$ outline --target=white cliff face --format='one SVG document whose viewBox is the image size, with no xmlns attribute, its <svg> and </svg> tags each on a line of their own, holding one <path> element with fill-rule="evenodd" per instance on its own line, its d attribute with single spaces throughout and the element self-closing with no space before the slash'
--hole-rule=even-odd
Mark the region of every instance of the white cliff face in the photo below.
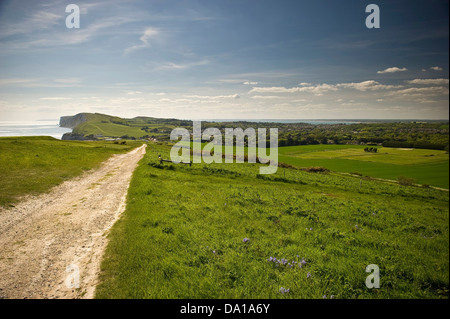
<svg viewBox="0 0 450 319">
<path fill-rule="evenodd" d="M 87 119 L 85 114 L 83 113 L 79 113 L 79 114 L 72 116 L 64 116 L 60 117 L 60 119 L 59 126 L 62 127 L 69 128 L 73 129 L 74 128 L 78 125 L 86 121 Z"/>
</svg>

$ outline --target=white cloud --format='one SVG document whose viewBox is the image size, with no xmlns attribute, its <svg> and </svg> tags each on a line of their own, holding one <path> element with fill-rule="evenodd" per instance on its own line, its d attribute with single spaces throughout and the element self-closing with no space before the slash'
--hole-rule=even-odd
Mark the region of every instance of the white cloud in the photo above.
<svg viewBox="0 0 450 319">
<path fill-rule="evenodd" d="M 327 84 L 321 84 L 317 85 L 309 86 L 304 86 L 300 88 L 299 89 L 300 92 L 307 92 L 312 93 L 318 96 L 320 96 L 327 92 L 331 91 L 335 91 L 339 90 L 333 85 Z"/>
<path fill-rule="evenodd" d="M 150 40 L 155 38 L 156 37 L 160 34 L 159 30 L 156 29 L 151 27 L 147 27 L 142 34 L 139 39 L 141 42 L 141 44 L 136 45 L 129 47 L 125 49 L 124 54 L 128 54 L 136 50 L 150 47 Z"/>
<path fill-rule="evenodd" d="M 448 85 L 449 83 L 449 79 L 445 79 L 441 78 L 442 79 L 416 79 L 408 81 L 407 82 L 411 84 L 415 84 L 432 85 Z"/>
<path fill-rule="evenodd" d="M 60 15 L 50 12 L 40 10 L 27 17 L 19 22 L 14 20 L 14 22 L 5 20 L 0 23 L 0 38 L 21 34 L 29 34 L 31 29 L 34 32 L 41 30 L 45 30 L 50 28 L 60 23 L 64 16 L 63 17 L 64 11 Z"/>
<path fill-rule="evenodd" d="M 429 100 L 423 99 L 425 100 L 420 100 L 420 102 L 418 103 L 425 104 L 429 104 L 438 103 L 438 101 L 433 100 Z"/>
<path fill-rule="evenodd" d="M 77 78 L 61 78 L 59 79 L 54 79 L 54 82 L 58 83 L 69 84 L 79 84 L 81 81 L 81 79 Z"/>
<path fill-rule="evenodd" d="M 287 88 L 285 87 L 253 87 L 248 93 L 292 93 L 303 92 L 312 93 L 317 96 L 320 96 L 327 92 L 331 91 L 335 91 L 339 90 L 333 85 L 327 84 L 319 84 L 317 85 Z"/>
<path fill-rule="evenodd" d="M 82 80 L 75 78 L 67 78 L 55 79 L 29 78 L 8 78 L 6 79 L 0 79 L 0 85 L 4 86 L 11 85 L 9 86 L 26 87 L 79 87 Z"/>
<path fill-rule="evenodd" d="M 8 78 L 4 79 L 0 79 L 0 84 L 1 86 L 10 85 L 17 85 L 29 83 L 36 81 L 36 79 L 18 78 Z"/>
<path fill-rule="evenodd" d="M 348 103 L 341 103 L 341 106 L 360 106 L 367 105 L 367 103 L 359 102 L 350 102 Z"/>
<path fill-rule="evenodd" d="M 186 95 L 184 96 L 190 98 L 203 99 L 213 100 L 222 99 L 238 99 L 241 97 L 237 94 L 233 94 L 231 95 L 227 95 L 209 96 L 191 95 Z"/>
<path fill-rule="evenodd" d="M 277 96 L 261 95 L 256 95 L 251 97 L 254 99 L 279 99 L 280 97 L 281 96 Z"/>
<path fill-rule="evenodd" d="M 192 67 L 206 65 L 210 63 L 210 61 L 208 60 L 200 60 L 202 61 L 193 62 L 182 64 L 178 64 L 171 62 L 169 62 L 165 63 L 158 67 L 158 69 L 167 69 L 178 70 L 187 69 Z"/>
<path fill-rule="evenodd" d="M 245 85 L 256 85 L 259 83 L 257 82 L 250 81 L 246 81 L 242 83 Z"/>
<path fill-rule="evenodd" d="M 43 97 L 45 98 L 40 98 L 40 100 L 44 100 L 57 101 L 66 100 L 70 100 L 73 98 L 67 97 Z"/>
<path fill-rule="evenodd" d="M 430 67 L 431 70 L 437 71 L 441 71 L 444 69 L 438 66 L 433 66 L 435 67 Z"/>
<path fill-rule="evenodd" d="M 337 84 L 338 87 L 349 88 L 355 89 L 359 91 L 363 91 L 372 90 L 370 91 L 379 90 L 390 89 L 401 88 L 402 86 L 387 85 L 381 84 L 378 82 L 373 80 L 370 80 L 361 82 L 353 83 L 343 83 Z"/>
<path fill-rule="evenodd" d="M 340 83 L 335 85 L 331 84 L 325 84 L 311 85 L 308 83 L 301 83 L 301 84 L 310 86 L 292 87 L 293 88 L 280 87 L 254 87 L 248 93 L 293 93 L 304 92 L 311 93 L 317 96 L 322 96 L 324 93 L 338 91 L 338 88 L 355 89 L 363 92 L 367 91 L 384 90 L 401 88 L 404 86 L 398 85 L 385 85 L 373 80 L 366 81 L 353 83 Z"/>
<path fill-rule="evenodd" d="M 296 100 L 293 100 L 290 102 L 297 103 L 312 102 L 312 100 L 304 99 L 294 99 Z"/>
<path fill-rule="evenodd" d="M 405 68 L 391 67 L 381 71 L 377 71 L 378 74 L 392 73 L 399 72 L 407 71 L 407 68 Z"/>
<path fill-rule="evenodd" d="M 390 95 L 398 96 L 417 97 L 429 96 L 444 95 L 448 95 L 449 93 L 449 89 L 445 87 L 439 86 L 435 87 L 431 87 L 413 88 L 409 88 L 401 90 L 391 92 Z"/>
<path fill-rule="evenodd" d="M 160 66 L 159 68 L 164 69 L 184 69 L 188 67 L 185 65 L 176 64 L 171 62 L 167 62 L 169 63 L 166 63 Z"/>
<path fill-rule="evenodd" d="M 284 87 L 254 87 L 247 93 L 291 93 L 296 92 L 298 88 L 293 88 L 289 89 Z"/>
</svg>

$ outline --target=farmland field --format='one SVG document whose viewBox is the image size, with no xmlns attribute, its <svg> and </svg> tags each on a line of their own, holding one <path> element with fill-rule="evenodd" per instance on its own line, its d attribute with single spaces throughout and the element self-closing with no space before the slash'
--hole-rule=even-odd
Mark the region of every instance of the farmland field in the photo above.
<svg viewBox="0 0 450 319">
<path fill-rule="evenodd" d="M 416 149 L 409 149 L 378 147 L 378 153 L 363 152 L 366 146 L 344 145 L 309 145 L 305 146 L 279 147 L 279 161 L 299 167 L 322 166 L 327 168 L 333 171 L 351 173 L 359 173 L 368 176 L 395 180 L 400 176 L 412 177 L 417 183 L 430 185 L 449 189 L 449 156 L 445 151 Z"/>
<path fill-rule="evenodd" d="M 449 223 L 448 192 L 427 188 L 414 187 L 334 174 L 310 173 L 299 170 L 280 168 L 275 175 L 259 175 L 258 164 L 204 164 L 182 165 L 159 163 L 158 154 L 168 159 L 170 148 L 163 145 L 150 144 L 146 155 L 135 172 L 128 192 L 128 205 L 122 217 L 113 227 L 109 236 L 110 241 L 101 267 L 100 282 L 96 294 L 97 298 L 319 298 L 325 296 L 338 299 L 359 298 L 448 298 L 449 270 Z M 370 263 L 380 266 L 380 289 L 368 289 L 364 283 L 368 274 L 364 271 Z"/>
</svg>

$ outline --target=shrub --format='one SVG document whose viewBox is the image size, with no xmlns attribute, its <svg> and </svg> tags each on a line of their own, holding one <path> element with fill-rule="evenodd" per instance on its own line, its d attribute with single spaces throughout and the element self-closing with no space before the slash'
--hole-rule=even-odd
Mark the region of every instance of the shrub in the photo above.
<svg viewBox="0 0 450 319">
<path fill-rule="evenodd" d="M 303 169 L 304 171 L 316 173 L 318 172 L 321 173 L 326 173 L 330 171 L 326 168 L 318 166 L 314 166 L 316 167 L 308 167 Z"/>
<path fill-rule="evenodd" d="M 282 162 L 278 162 L 278 167 L 284 168 L 295 169 L 296 169 L 295 167 L 289 164 L 284 163 Z"/>
<path fill-rule="evenodd" d="M 400 177 L 397 177 L 397 180 L 400 185 L 406 186 L 410 186 L 414 185 L 414 179 L 402 176 L 398 176 Z"/>
</svg>

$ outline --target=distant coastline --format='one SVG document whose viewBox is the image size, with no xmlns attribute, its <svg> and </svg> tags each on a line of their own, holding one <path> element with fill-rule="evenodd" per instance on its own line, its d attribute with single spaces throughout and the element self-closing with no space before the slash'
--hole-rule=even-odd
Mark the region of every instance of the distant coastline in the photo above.
<svg viewBox="0 0 450 319">
<path fill-rule="evenodd" d="M 60 120 L 52 120 L 25 121 L 0 121 L 0 136 L 50 136 L 58 139 L 62 138 L 63 134 L 72 132 L 71 128 L 59 126 Z M 436 120 L 412 119 L 328 119 L 316 119 L 312 120 L 292 119 L 202 119 L 203 122 L 242 122 L 265 123 L 279 123 L 288 124 L 303 123 L 317 125 L 324 125 L 328 124 L 332 125 L 341 124 L 365 124 L 370 123 L 419 122 L 448 122 L 448 119 Z M 192 121 L 190 118 L 188 121 Z"/>
</svg>

